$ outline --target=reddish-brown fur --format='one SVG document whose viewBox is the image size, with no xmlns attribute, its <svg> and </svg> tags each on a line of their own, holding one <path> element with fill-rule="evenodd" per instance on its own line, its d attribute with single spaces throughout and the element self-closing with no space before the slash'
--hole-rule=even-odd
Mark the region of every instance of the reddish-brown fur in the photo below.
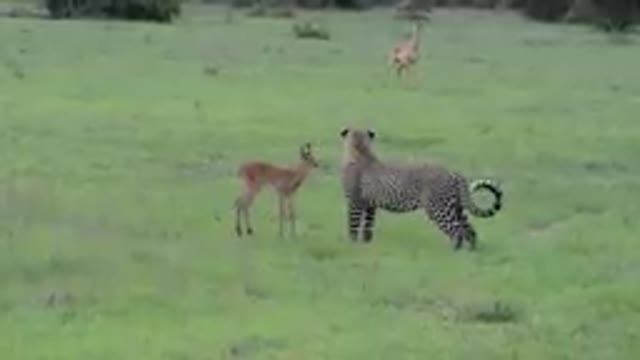
<svg viewBox="0 0 640 360">
<path fill-rule="evenodd" d="M 403 73 L 407 71 L 416 64 L 419 58 L 419 53 L 420 49 L 419 46 L 420 40 L 421 22 L 416 20 L 413 25 L 411 36 L 407 39 L 402 41 L 393 48 L 391 52 L 389 61 L 391 66 L 394 68 L 398 77 L 402 76 Z"/>
<path fill-rule="evenodd" d="M 318 167 L 318 163 L 312 153 L 310 144 L 306 143 L 300 147 L 300 159 L 297 165 L 285 167 L 261 161 L 251 161 L 243 163 L 238 170 L 238 176 L 242 179 L 244 187 L 242 194 L 235 200 L 236 216 L 235 228 L 237 236 L 242 236 L 243 232 L 241 221 L 244 217 L 246 234 L 250 235 L 254 232 L 250 222 L 249 211 L 256 197 L 264 185 L 270 186 L 276 193 L 278 197 L 279 236 L 284 236 L 284 217 L 290 221 L 290 233 L 295 236 L 295 212 L 293 204 L 293 196 L 305 181 L 313 168 Z"/>
</svg>

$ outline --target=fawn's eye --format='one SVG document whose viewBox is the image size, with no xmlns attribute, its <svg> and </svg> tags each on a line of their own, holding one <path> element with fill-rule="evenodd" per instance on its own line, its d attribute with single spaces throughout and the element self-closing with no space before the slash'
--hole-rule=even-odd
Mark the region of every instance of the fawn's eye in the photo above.
<svg viewBox="0 0 640 360">
<path fill-rule="evenodd" d="M 348 134 L 349 130 L 348 128 L 343 128 L 340 132 L 340 136 L 343 138 Z"/>
</svg>

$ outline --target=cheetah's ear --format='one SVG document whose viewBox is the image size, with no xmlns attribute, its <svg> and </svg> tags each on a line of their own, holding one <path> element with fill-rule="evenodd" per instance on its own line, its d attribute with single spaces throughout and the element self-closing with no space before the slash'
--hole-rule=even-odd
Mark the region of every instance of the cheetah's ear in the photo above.
<svg viewBox="0 0 640 360">
<path fill-rule="evenodd" d="M 339 133 L 342 138 L 346 137 L 346 136 L 349 132 L 349 128 L 345 128 L 347 127 L 341 129 L 340 133 Z"/>
<path fill-rule="evenodd" d="M 371 140 L 373 140 L 376 136 L 376 132 L 373 130 L 369 129 L 368 128 L 367 133 Z"/>
</svg>

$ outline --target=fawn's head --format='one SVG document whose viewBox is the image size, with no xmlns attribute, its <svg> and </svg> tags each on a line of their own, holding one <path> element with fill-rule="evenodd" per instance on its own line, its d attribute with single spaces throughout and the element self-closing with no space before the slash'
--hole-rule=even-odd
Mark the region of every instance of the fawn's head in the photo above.
<svg viewBox="0 0 640 360">
<path fill-rule="evenodd" d="M 311 145 L 308 141 L 300 147 L 300 159 L 305 162 L 309 164 L 313 167 L 318 167 L 319 163 L 318 162 L 314 156 L 312 150 Z"/>
<path fill-rule="evenodd" d="M 364 158 L 371 159 L 375 158 L 371 148 L 371 145 L 376 136 L 376 132 L 370 129 L 348 128 L 344 128 L 339 132 L 343 142 L 343 162 L 349 162 Z"/>
</svg>

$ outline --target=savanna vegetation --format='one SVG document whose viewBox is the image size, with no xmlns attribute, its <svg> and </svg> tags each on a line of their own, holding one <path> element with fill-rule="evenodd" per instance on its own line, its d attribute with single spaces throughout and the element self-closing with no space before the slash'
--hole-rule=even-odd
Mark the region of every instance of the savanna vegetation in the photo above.
<svg viewBox="0 0 640 360">
<path fill-rule="evenodd" d="M 629 25 L 623 34 L 611 34 L 591 25 L 534 21 L 522 15 L 523 3 L 513 9 L 491 10 L 442 6 L 430 7 L 424 28 L 418 77 L 400 80 L 385 66 L 389 49 L 410 27 L 390 6 L 351 11 L 295 6 L 288 16 L 247 16 L 253 9 L 190 1 L 172 13 L 172 22 L 109 21 L 104 14 L 51 20 L 45 7 L 35 3 L 3 2 L 0 23 L 0 311 L 0 353 L 2 360 L 78 359 L 635 359 L 640 351 L 640 224 L 634 217 L 640 210 L 640 144 L 640 85 L 638 37 Z M 343 201 L 337 176 L 341 150 L 338 133 L 345 124 L 376 129 L 376 149 L 384 158 L 408 161 L 440 161 L 471 176 L 498 178 L 505 191 L 505 208 L 492 220 L 473 219 L 480 236 L 478 252 L 456 251 L 421 212 L 402 216 L 379 213 L 374 243 L 354 244 L 347 239 Z M 280 239 L 277 234 L 275 195 L 265 192 L 253 207 L 254 236 L 238 239 L 233 230 L 233 201 L 241 189 L 235 170 L 243 160 L 262 159 L 283 164 L 296 162 L 300 145 L 309 140 L 320 164 L 296 195 L 298 237 Z M 298 36 L 301 31 L 327 33 L 327 37 Z"/>
</svg>

